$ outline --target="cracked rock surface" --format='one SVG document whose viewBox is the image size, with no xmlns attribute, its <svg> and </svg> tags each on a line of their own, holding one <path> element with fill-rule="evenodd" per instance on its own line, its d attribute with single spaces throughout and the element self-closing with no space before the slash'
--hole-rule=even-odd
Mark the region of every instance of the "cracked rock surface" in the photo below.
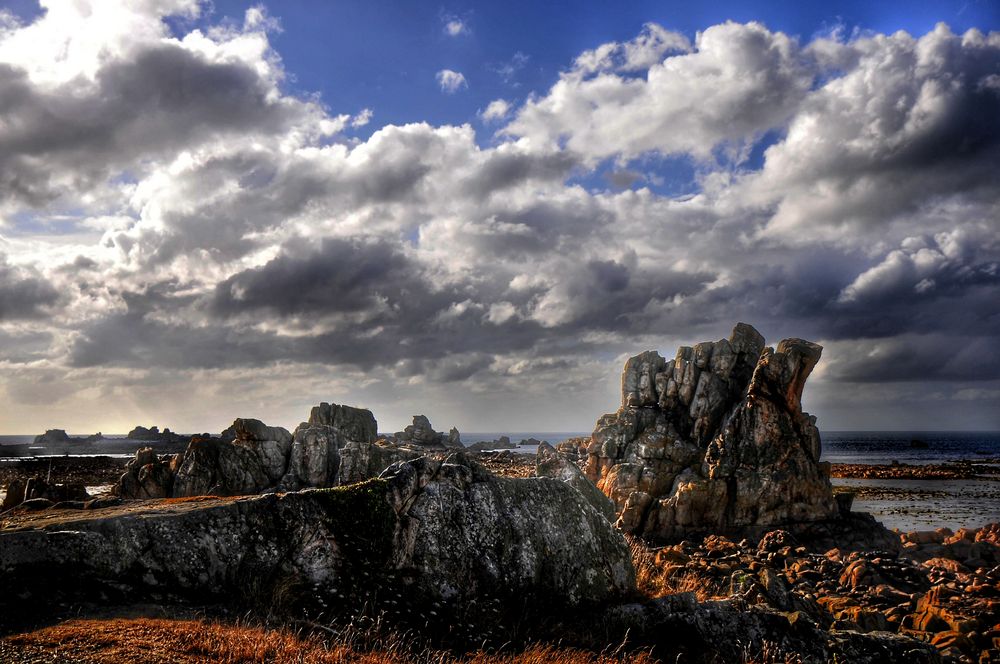
<svg viewBox="0 0 1000 664">
<path fill-rule="evenodd" d="M 724 532 L 750 527 L 762 527 L 827 520 L 838 516 L 826 465 L 820 462 L 820 437 L 813 418 L 800 409 L 804 383 L 821 357 L 822 347 L 800 339 L 785 339 L 772 349 L 752 326 L 739 322 L 728 339 L 681 347 L 669 361 L 651 350 L 628 359 L 622 375 L 622 406 L 616 413 L 601 416 L 592 435 L 585 468 L 587 476 L 615 502 L 622 530 L 654 539 L 673 539 L 691 532 Z"/>
<path fill-rule="evenodd" d="M 378 478 L 350 486 L 234 499 L 202 498 L 126 503 L 102 509 L 7 512 L 0 537 L 0 615 L 60 593 L 94 596 L 111 593 L 135 599 L 143 597 L 223 597 L 237 595 L 249 585 L 291 580 L 325 602 L 343 601 L 351 605 L 381 593 L 416 606 L 439 604 L 457 610 L 470 606 L 522 607 L 527 600 L 540 607 L 574 607 L 606 602 L 635 588 L 635 574 L 628 547 L 622 535 L 570 485 L 548 478 L 498 478 L 459 452 L 442 461 L 425 458 L 393 464 Z"/>
</svg>

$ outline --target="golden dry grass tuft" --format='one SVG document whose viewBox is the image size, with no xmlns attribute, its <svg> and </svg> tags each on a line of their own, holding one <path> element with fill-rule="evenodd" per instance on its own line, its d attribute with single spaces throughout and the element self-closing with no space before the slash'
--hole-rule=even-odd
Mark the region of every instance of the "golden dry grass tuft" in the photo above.
<svg viewBox="0 0 1000 664">
<path fill-rule="evenodd" d="M 80 659 L 97 664 L 192 664 L 196 662 L 216 662 L 224 664 L 283 663 L 347 664 L 386 664 L 402 662 L 425 662 L 439 664 L 655 664 L 657 660 L 645 653 L 598 653 L 543 644 L 532 645 L 519 652 L 478 652 L 462 655 L 426 649 L 417 649 L 399 635 L 373 639 L 369 636 L 347 633 L 336 636 L 321 636 L 318 632 L 298 633 L 288 629 L 192 620 L 176 620 L 145 618 L 114 618 L 104 620 L 80 619 L 0 639 L 0 652 L 8 653 L 10 648 L 25 647 L 35 656 L 42 652 L 53 661 Z"/>
<path fill-rule="evenodd" d="M 676 573 L 657 561 L 656 555 L 641 539 L 626 535 L 637 576 L 637 588 L 642 595 L 651 599 L 675 594 L 692 592 L 699 601 L 723 598 L 729 595 L 715 580 L 703 577 L 690 570 Z"/>
</svg>

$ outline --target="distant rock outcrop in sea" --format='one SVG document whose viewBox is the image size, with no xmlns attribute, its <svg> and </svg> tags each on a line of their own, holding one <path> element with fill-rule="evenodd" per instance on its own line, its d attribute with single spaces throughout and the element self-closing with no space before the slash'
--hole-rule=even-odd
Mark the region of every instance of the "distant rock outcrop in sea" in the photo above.
<svg viewBox="0 0 1000 664">
<path fill-rule="evenodd" d="M 70 437 L 65 430 L 59 429 L 50 429 L 34 438 L 33 445 L 49 448 L 56 448 L 60 449 L 67 446 L 91 444 L 100 441 L 103 437 L 100 432 L 90 436 L 84 437 Z"/>
<path fill-rule="evenodd" d="M 765 347 L 764 338 L 751 326 L 740 322 L 728 339 L 681 347 L 670 361 L 650 350 L 627 360 L 622 377 L 622 408 L 598 420 L 588 451 L 586 473 L 617 505 L 620 529 L 654 539 L 673 538 L 690 533 L 727 532 L 741 529 L 830 520 L 838 515 L 826 464 L 820 462 L 820 437 L 813 418 L 800 409 L 804 383 L 820 358 L 822 347 L 800 339 L 784 339 L 774 349 Z"/>
<path fill-rule="evenodd" d="M 387 436 L 387 439 L 398 443 L 411 444 L 424 448 L 442 450 L 446 449 L 459 450 L 464 449 L 459 431 L 453 427 L 448 433 L 438 432 L 434 430 L 428 418 L 424 415 L 415 415 L 412 419 L 412 424 L 405 427 L 403 431 L 397 432 L 391 436 Z"/>
</svg>

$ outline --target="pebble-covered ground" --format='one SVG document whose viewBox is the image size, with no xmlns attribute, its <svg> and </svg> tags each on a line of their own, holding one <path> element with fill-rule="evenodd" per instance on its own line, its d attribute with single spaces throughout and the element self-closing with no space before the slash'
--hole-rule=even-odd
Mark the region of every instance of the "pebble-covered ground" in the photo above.
<svg viewBox="0 0 1000 664">
<path fill-rule="evenodd" d="M 702 599 L 738 596 L 749 602 L 763 604 L 784 612 L 800 612 L 821 626 L 832 629 L 900 632 L 930 643 L 948 657 L 965 662 L 1000 662 L 1000 523 L 978 529 L 918 531 L 901 534 L 901 552 L 871 551 L 846 552 L 836 548 L 822 553 L 811 553 L 783 531 L 770 532 L 756 545 L 746 540 L 736 542 L 717 536 L 650 550 L 640 564 L 640 580 L 650 592 L 662 587 L 663 592 L 693 591 Z"/>
</svg>

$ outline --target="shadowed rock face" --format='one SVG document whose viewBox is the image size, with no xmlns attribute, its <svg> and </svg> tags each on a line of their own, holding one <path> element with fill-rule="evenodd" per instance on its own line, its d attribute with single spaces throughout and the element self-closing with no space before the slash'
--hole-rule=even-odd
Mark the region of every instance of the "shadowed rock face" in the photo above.
<svg viewBox="0 0 1000 664">
<path fill-rule="evenodd" d="M 654 538 L 672 538 L 696 531 L 719 531 L 830 519 L 838 515 L 825 464 L 819 463 L 820 441 L 814 418 L 800 410 L 804 383 L 821 356 L 821 346 L 798 339 L 783 339 L 774 350 L 765 347 L 763 337 L 750 325 L 739 323 L 729 339 L 680 348 L 670 361 L 651 350 L 627 360 L 622 379 L 622 408 L 599 419 L 589 446 L 586 473 L 616 504 L 621 529 Z"/>
<path fill-rule="evenodd" d="M 347 487 L 260 496 L 238 500 L 213 499 L 168 503 L 130 503 L 96 512 L 58 511 L 0 533 L 0 612 L 44 598 L 47 587 L 67 590 L 77 583 L 106 584 L 135 597 L 164 592 L 201 598 L 235 593 L 251 580 L 292 580 L 331 604 L 339 596 L 389 589 L 387 596 L 418 603 L 436 601 L 459 610 L 471 603 L 478 606 L 523 607 L 526 599 L 551 607 L 577 606 L 605 601 L 634 588 L 635 577 L 628 548 L 621 534 L 570 486 L 548 478 L 514 479 L 496 477 L 461 453 L 440 461 L 424 458 L 391 466 L 377 479 Z"/>
<path fill-rule="evenodd" d="M 539 477 L 549 477 L 565 482 L 581 493 L 586 500 L 612 523 L 616 521 L 617 517 L 614 503 L 595 486 L 572 460 L 558 451 L 547 442 L 540 442 L 536 454 L 536 469 L 535 474 Z"/>
</svg>

